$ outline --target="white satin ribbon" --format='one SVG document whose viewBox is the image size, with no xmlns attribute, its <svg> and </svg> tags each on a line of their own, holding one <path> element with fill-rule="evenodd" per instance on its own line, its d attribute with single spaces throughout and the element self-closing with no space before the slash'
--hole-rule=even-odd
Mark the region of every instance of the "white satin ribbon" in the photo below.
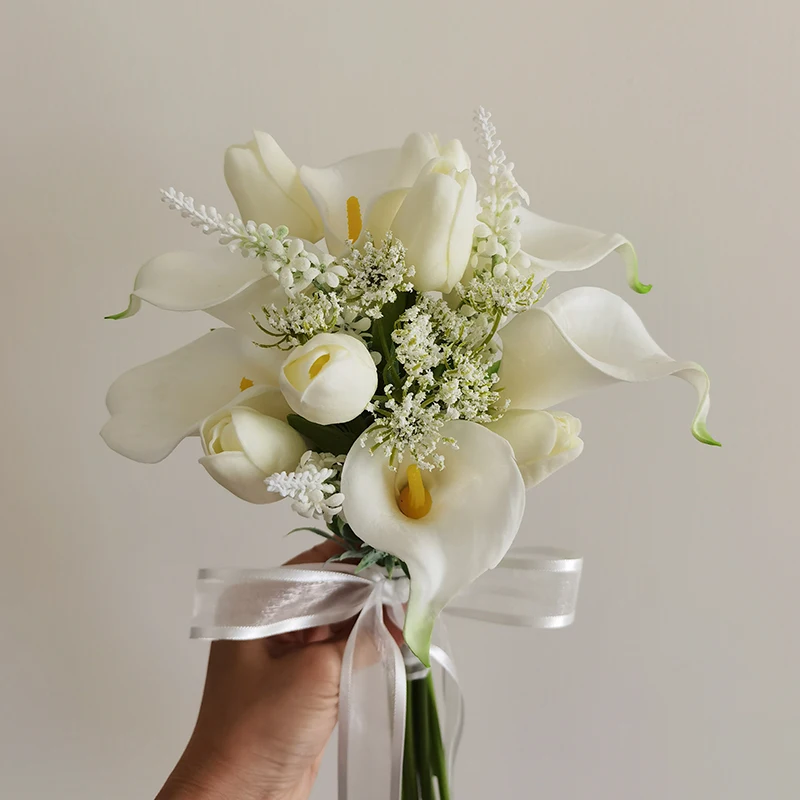
<svg viewBox="0 0 800 800">
<path fill-rule="evenodd" d="M 400 800 L 406 705 L 406 666 L 403 653 L 386 626 L 386 616 L 402 629 L 409 587 L 407 578 L 389 579 L 381 569 L 372 567 L 356 574 L 354 566 L 340 563 L 291 565 L 273 569 L 204 569 L 199 571 L 191 638 L 211 640 L 241 640 L 261 638 L 356 619 L 344 652 L 339 703 L 339 800 Z M 513 548 L 497 568 L 484 575 L 446 610 L 458 616 L 518 626 L 549 628 L 568 626 L 573 620 L 583 559 L 552 548 Z M 443 737 L 451 776 L 464 721 L 464 702 L 443 624 L 438 622 L 430 656 L 442 671 Z"/>
</svg>

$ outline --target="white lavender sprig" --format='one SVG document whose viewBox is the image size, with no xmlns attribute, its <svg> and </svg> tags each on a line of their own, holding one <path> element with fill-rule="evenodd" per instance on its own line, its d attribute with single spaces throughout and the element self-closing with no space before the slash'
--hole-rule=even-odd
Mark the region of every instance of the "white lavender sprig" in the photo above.
<svg viewBox="0 0 800 800">
<path fill-rule="evenodd" d="M 238 252 L 245 257 L 261 259 L 265 273 L 276 278 L 289 295 L 303 290 L 313 283 L 330 288 L 337 287 L 341 279 L 347 275 L 347 269 L 332 255 L 308 248 L 303 240 L 289 236 L 289 229 L 284 225 L 274 229 L 266 223 L 245 222 L 231 214 L 222 215 L 212 206 L 196 205 L 194 199 L 171 187 L 167 190 L 161 190 L 163 200 L 172 210 L 176 210 L 195 227 L 207 235 L 216 235 L 220 244 L 227 247 L 231 252 Z"/>
</svg>

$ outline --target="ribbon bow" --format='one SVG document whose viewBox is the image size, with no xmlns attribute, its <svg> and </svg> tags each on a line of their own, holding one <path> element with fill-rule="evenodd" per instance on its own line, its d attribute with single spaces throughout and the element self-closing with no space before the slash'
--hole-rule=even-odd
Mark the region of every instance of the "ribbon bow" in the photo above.
<svg viewBox="0 0 800 800">
<path fill-rule="evenodd" d="M 356 574 L 354 566 L 340 563 L 291 565 L 273 569 L 204 569 L 199 571 L 191 638 L 210 640 L 241 640 L 261 638 L 356 619 L 344 652 L 339 704 L 339 800 L 400 800 L 406 708 L 406 679 L 425 674 L 423 666 L 406 648 L 400 649 L 387 627 L 385 616 L 402 629 L 410 582 L 405 577 L 390 579 L 380 568 L 368 568 Z M 583 558 L 555 548 L 513 548 L 495 570 L 486 573 L 446 609 L 452 615 L 509 625 L 543 628 L 563 627 L 573 622 Z M 430 658 L 442 669 L 443 737 L 451 776 L 463 725 L 463 698 L 443 624 L 438 622 L 434 634 Z"/>
</svg>

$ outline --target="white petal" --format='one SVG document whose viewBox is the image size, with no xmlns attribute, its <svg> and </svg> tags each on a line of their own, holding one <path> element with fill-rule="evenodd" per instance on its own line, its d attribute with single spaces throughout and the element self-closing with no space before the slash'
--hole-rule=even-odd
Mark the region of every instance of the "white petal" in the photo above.
<svg viewBox="0 0 800 800">
<path fill-rule="evenodd" d="M 167 253 L 153 258 L 141 267 L 136 277 L 130 304 L 127 311 L 109 317 L 119 319 L 131 316 L 139 310 L 141 299 L 164 310 L 177 311 L 205 310 L 229 300 L 253 284 L 265 278 L 260 262 L 256 259 L 249 259 L 220 246 L 206 251 L 181 251 Z"/>
<path fill-rule="evenodd" d="M 458 450 L 446 450 L 445 470 L 423 473 L 424 482 L 432 498 L 432 508 L 426 517 L 416 520 L 406 517 L 398 508 L 397 497 L 405 481 L 406 465 L 402 463 L 397 472 L 390 470 L 386 458 L 356 444 L 347 455 L 342 476 L 342 491 L 345 495 L 344 512 L 355 533 L 374 547 L 391 553 L 407 563 L 411 576 L 411 593 L 405 629 L 406 641 L 421 660 L 428 664 L 430 637 L 435 617 L 457 593 L 484 572 L 496 566 L 511 545 L 522 519 L 525 502 L 525 488 L 510 446 L 504 439 L 478 424 L 455 420 L 444 427 L 443 434 L 458 440 Z"/>
<path fill-rule="evenodd" d="M 390 181 L 394 186 L 407 188 L 413 185 L 422 167 L 432 159 L 438 157 L 441 150 L 437 136 L 431 133 L 423 133 L 415 132 L 408 136 L 400 149 L 399 157 L 394 171 L 390 177 Z"/>
<path fill-rule="evenodd" d="M 514 450 L 515 458 L 527 488 L 533 487 L 578 457 L 583 450 L 583 441 L 577 436 L 580 432 L 580 421 L 564 412 L 554 414 L 547 411 L 520 409 L 511 409 L 498 421 L 487 426 L 491 430 L 506 439 Z"/>
<path fill-rule="evenodd" d="M 698 405 L 692 427 L 693 436 L 706 444 L 718 444 L 707 431 L 706 420 L 710 404 L 708 376 L 701 366 L 693 362 L 677 362 L 664 353 L 650 336 L 634 310 L 619 297 L 603 289 L 591 287 L 581 287 L 561 294 L 543 308 L 535 308 L 516 317 L 502 331 L 503 357 L 500 369 L 500 383 L 513 408 L 544 409 L 592 390 L 618 382 L 640 382 L 673 375 L 690 383 L 698 394 Z"/>
<path fill-rule="evenodd" d="M 371 234 L 375 242 L 380 243 L 391 228 L 396 215 L 409 192 L 407 188 L 390 190 L 379 196 L 371 205 L 364 220 L 363 231 L 356 244 L 357 248 L 363 245 L 367 232 Z"/>
<path fill-rule="evenodd" d="M 274 227 L 286 224 L 293 236 L 316 241 L 322 234 L 321 220 L 306 190 L 300 181 L 297 168 L 270 135 L 256 130 L 253 140 L 246 144 L 229 147 L 225 154 L 224 171 L 227 184 L 236 201 L 243 220 L 269 224 Z"/>
<path fill-rule="evenodd" d="M 456 172 L 452 164 L 442 159 L 433 159 L 423 170 L 401 205 L 391 226 L 394 233 L 406 247 L 406 261 L 416 269 L 412 281 L 417 291 L 436 291 L 449 292 L 462 277 L 467 266 L 471 253 L 476 216 L 476 181 L 469 171 Z"/>
<path fill-rule="evenodd" d="M 258 348 L 234 330 L 225 328 L 216 330 L 174 352 L 129 371 L 116 380 L 109 390 L 106 401 L 111 417 L 100 433 L 110 448 L 135 461 L 153 463 L 164 459 L 183 438 L 196 432 L 199 422 L 238 395 L 243 377 L 260 385 L 275 385 L 278 381 L 272 351 Z"/>
<path fill-rule="evenodd" d="M 612 252 L 617 251 L 625 262 L 629 285 L 636 291 L 643 294 L 651 290 L 651 285 L 642 284 L 638 277 L 638 261 L 633 247 L 627 239 L 619 234 L 606 234 L 572 225 L 556 222 L 537 215 L 524 207 L 517 211 L 520 218 L 521 250 L 530 257 L 536 279 L 543 279 L 556 272 L 580 271 L 596 265 Z"/>
<path fill-rule="evenodd" d="M 300 167 L 300 177 L 316 206 L 323 221 L 328 249 L 332 254 L 342 254 L 348 235 L 346 204 L 349 197 L 354 196 L 358 198 L 363 217 L 375 199 L 385 192 L 398 187 L 392 184 L 391 180 L 397 169 L 400 151 L 395 148 L 375 151 L 351 157 L 325 168 Z"/>
<path fill-rule="evenodd" d="M 317 334 L 303 345 L 293 349 L 282 366 L 280 376 L 280 386 L 287 401 L 295 412 L 310 421 L 323 425 L 348 422 L 363 412 L 376 391 L 378 380 L 375 363 L 367 348 L 360 339 L 341 333 Z"/>
<path fill-rule="evenodd" d="M 307 448 L 303 437 L 284 421 L 258 412 L 246 407 L 236 407 L 231 410 L 232 423 L 244 454 L 267 476 L 277 472 L 289 472 L 295 469 Z"/>
<path fill-rule="evenodd" d="M 263 324 L 265 319 L 263 309 L 275 305 L 280 309 L 289 302 L 285 291 L 274 278 L 263 276 L 261 279 L 221 304 L 204 309 L 207 313 L 238 331 L 251 340 L 266 344 L 275 344 L 275 339 L 262 332 L 253 320 L 254 315 Z M 285 358 L 285 352 L 277 351 L 279 353 Z M 280 359 L 276 355 L 276 363 Z"/>
<path fill-rule="evenodd" d="M 438 140 L 431 134 L 411 134 L 401 148 L 393 148 L 369 152 L 351 157 L 325 168 L 300 167 L 300 177 L 312 198 L 323 220 L 328 250 L 337 255 L 343 253 L 348 235 L 346 204 L 349 197 L 357 197 L 365 227 L 371 222 L 375 227 L 374 235 L 378 238 L 387 230 L 391 220 L 387 221 L 402 201 L 402 196 L 390 194 L 383 198 L 381 208 L 372 210 L 379 198 L 400 189 L 409 189 L 422 169 L 432 158 L 439 156 Z"/>
<path fill-rule="evenodd" d="M 268 491 L 264 482 L 266 474 L 256 467 L 243 452 L 225 452 L 216 454 L 203 456 L 198 461 L 207 471 L 212 478 L 236 496 L 250 503 L 261 504 L 276 502 L 283 498 L 280 494 Z"/>
<path fill-rule="evenodd" d="M 265 415 L 284 421 L 292 411 L 279 388 L 271 386 L 254 385 L 232 397 L 229 402 L 218 408 L 201 423 L 199 431 L 204 447 L 209 438 L 211 429 L 227 412 L 236 407 L 243 407 L 251 409 Z M 206 450 L 207 455 L 211 452 Z"/>
</svg>

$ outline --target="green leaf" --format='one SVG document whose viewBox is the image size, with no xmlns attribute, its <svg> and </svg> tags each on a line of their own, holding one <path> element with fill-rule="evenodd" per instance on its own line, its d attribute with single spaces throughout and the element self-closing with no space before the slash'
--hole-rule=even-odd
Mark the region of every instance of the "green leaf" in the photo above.
<svg viewBox="0 0 800 800">
<path fill-rule="evenodd" d="M 303 436 L 311 441 L 320 452 L 326 452 L 336 455 L 346 455 L 358 437 L 336 426 L 326 426 L 311 422 L 296 414 L 290 414 L 287 418 L 288 424 Z"/>
<path fill-rule="evenodd" d="M 488 372 L 489 375 L 497 374 L 501 368 L 502 359 L 498 359 L 489 367 Z"/>
<path fill-rule="evenodd" d="M 115 314 L 105 316 L 104 319 L 109 320 L 118 320 L 130 317 L 137 313 L 141 307 L 141 301 L 138 296 L 131 294 L 128 307 L 124 310 Z"/>
<path fill-rule="evenodd" d="M 373 346 L 382 355 L 382 371 L 383 385 L 391 384 L 397 388 L 402 382 L 401 369 L 396 357 L 395 346 L 391 336 L 397 321 L 402 314 L 413 301 L 413 293 L 398 293 L 397 298 L 382 309 L 383 316 L 374 322 L 372 328 L 372 337 Z"/>
<path fill-rule="evenodd" d="M 366 547 L 365 543 L 355 534 L 350 526 L 344 523 L 341 528 L 339 535 L 351 548 L 356 550 Z"/>
<path fill-rule="evenodd" d="M 347 551 L 332 557 L 328 559 L 326 563 L 330 563 L 339 562 L 346 560 L 353 559 L 357 559 L 361 557 L 361 554 L 356 552 L 351 551 Z"/>
<path fill-rule="evenodd" d="M 385 558 L 386 554 L 382 551 L 372 550 L 363 557 L 356 568 L 355 572 L 358 573 L 376 564 Z"/>
<path fill-rule="evenodd" d="M 341 428 L 348 433 L 358 438 L 373 424 L 374 420 L 373 416 L 366 412 L 362 412 L 359 416 L 343 424 Z"/>
<path fill-rule="evenodd" d="M 289 531 L 285 536 L 288 536 L 294 533 L 304 531 L 311 532 L 324 538 L 329 540 L 333 540 L 337 537 L 327 532 L 315 527 L 299 527 Z"/>
</svg>

